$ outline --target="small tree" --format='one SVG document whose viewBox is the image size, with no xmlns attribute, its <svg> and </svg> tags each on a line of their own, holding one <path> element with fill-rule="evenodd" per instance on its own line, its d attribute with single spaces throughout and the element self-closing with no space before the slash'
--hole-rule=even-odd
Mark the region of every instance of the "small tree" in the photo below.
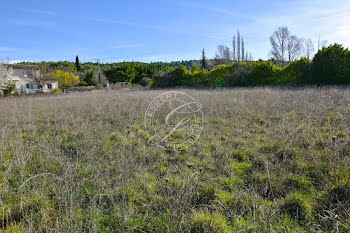
<svg viewBox="0 0 350 233">
<path fill-rule="evenodd" d="M 287 27 L 279 27 L 270 37 L 270 41 L 272 48 L 272 49 L 271 53 L 274 59 L 278 62 L 280 66 L 283 66 L 285 61 L 285 57 L 287 52 L 288 45 L 288 41 L 290 37 L 290 32 Z"/>
<path fill-rule="evenodd" d="M 8 89 L 11 85 L 11 77 L 13 73 L 13 69 L 7 66 L 4 62 L 0 62 L 0 95 L 3 95 L 4 91 Z"/>
<path fill-rule="evenodd" d="M 82 69 L 81 68 L 81 67 L 78 55 L 76 57 L 75 66 L 78 73 L 80 73 Z"/>
<path fill-rule="evenodd" d="M 233 61 L 236 61 L 236 39 L 234 35 L 233 38 L 233 42 L 232 40 L 233 46 L 233 50 L 232 53 L 233 51 L 233 56 L 232 57 Z"/>
<path fill-rule="evenodd" d="M 70 72 L 66 72 L 61 70 L 57 70 L 55 73 L 51 73 L 52 76 L 58 79 L 59 85 L 62 88 L 68 88 L 73 87 L 78 85 L 80 81 L 79 82 L 79 77 Z"/>
<path fill-rule="evenodd" d="M 219 45 L 217 48 L 217 53 L 216 51 L 215 59 L 219 60 L 220 61 L 225 64 L 229 64 L 231 60 L 231 55 L 230 48 L 226 46 L 222 45 Z"/>
<path fill-rule="evenodd" d="M 94 71 L 92 70 L 93 71 L 86 72 L 85 77 L 84 75 L 84 80 L 87 84 L 91 86 L 92 85 L 94 85 L 94 79 L 93 81 L 94 77 Z"/>
<path fill-rule="evenodd" d="M 50 73 L 51 72 L 50 67 L 47 63 L 43 62 L 42 62 L 38 64 L 37 63 L 36 68 L 32 68 L 27 74 L 29 79 L 30 78 L 34 80 L 33 81 L 42 87 L 45 83 L 47 81 L 51 79 L 52 79 L 52 77 Z"/>
<path fill-rule="evenodd" d="M 202 69 L 208 69 L 208 66 L 205 54 L 205 51 L 203 47 L 202 54 L 201 65 Z"/>
<path fill-rule="evenodd" d="M 297 58 L 300 55 L 302 47 L 301 41 L 297 36 L 293 35 L 289 37 L 287 43 L 287 49 L 288 61 L 291 62 Z"/>
<path fill-rule="evenodd" d="M 303 44 L 304 56 L 308 58 L 309 60 L 313 54 L 315 50 L 313 43 L 314 42 L 310 39 L 303 39 L 302 42 Z"/>
</svg>

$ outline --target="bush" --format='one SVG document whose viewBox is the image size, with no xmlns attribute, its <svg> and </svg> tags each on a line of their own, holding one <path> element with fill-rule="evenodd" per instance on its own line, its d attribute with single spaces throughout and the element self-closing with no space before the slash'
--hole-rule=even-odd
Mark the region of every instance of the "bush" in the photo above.
<svg viewBox="0 0 350 233">
<path fill-rule="evenodd" d="M 310 81 L 312 84 L 316 84 L 320 85 L 325 84 L 350 84 L 350 53 L 348 49 L 344 49 L 341 45 L 335 44 L 328 47 L 329 48 L 324 48 L 318 52 L 315 56 L 313 60 L 312 67 L 311 72 L 312 70 L 312 76 Z"/>
<path fill-rule="evenodd" d="M 88 86 L 88 83 L 84 81 L 80 81 L 79 86 Z"/>
<path fill-rule="evenodd" d="M 53 93 L 62 93 L 62 90 L 58 88 L 54 88 L 56 89 L 53 89 Z"/>
<path fill-rule="evenodd" d="M 272 64 L 273 63 L 271 61 L 267 62 L 260 60 L 256 62 L 253 62 L 252 67 L 252 69 L 250 79 L 250 84 L 255 86 L 259 86 L 275 84 L 282 84 L 277 81 L 279 76 L 281 72 L 281 68 L 276 65 Z"/>
<path fill-rule="evenodd" d="M 207 70 L 205 69 L 192 69 L 192 72 L 189 72 L 185 80 L 184 79 L 183 85 L 190 86 L 204 85 L 208 85 L 208 77 Z"/>
<path fill-rule="evenodd" d="M 78 76 L 71 72 L 66 72 L 61 70 L 57 70 L 56 72 L 50 74 L 54 77 L 58 79 L 59 86 L 63 88 L 68 88 L 73 87 L 78 85 L 80 81 Z"/>
<path fill-rule="evenodd" d="M 176 86 L 177 83 L 176 78 L 173 72 L 175 70 L 173 69 L 168 69 L 166 70 L 160 71 L 155 74 L 153 78 L 153 86 L 158 87 L 169 87 Z"/>
<path fill-rule="evenodd" d="M 10 95 L 11 95 L 15 88 L 15 87 L 13 84 L 11 85 L 5 90 L 4 89 L 4 94 L 5 96 Z"/>
<path fill-rule="evenodd" d="M 140 85 L 145 87 L 153 85 L 152 84 L 152 79 L 147 77 L 143 77 L 140 81 L 139 85 L 140 83 Z"/>
<path fill-rule="evenodd" d="M 249 85 L 249 79 L 251 71 L 251 68 L 249 64 L 241 62 L 242 63 L 233 63 L 229 65 L 224 65 L 214 69 L 210 72 L 209 77 L 209 82 L 210 84 L 218 87 L 229 86 L 244 86 Z"/>
<path fill-rule="evenodd" d="M 94 80 L 94 71 L 90 71 L 86 73 L 85 72 L 84 78 L 83 80 L 90 86 L 95 85 Z"/>
<path fill-rule="evenodd" d="M 311 63 L 309 59 L 307 58 L 301 58 L 290 63 L 285 67 L 283 69 L 277 81 L 277 84 L 291 85 L 306 84 L 310 81 L 311 69 Z"/>
</svg>

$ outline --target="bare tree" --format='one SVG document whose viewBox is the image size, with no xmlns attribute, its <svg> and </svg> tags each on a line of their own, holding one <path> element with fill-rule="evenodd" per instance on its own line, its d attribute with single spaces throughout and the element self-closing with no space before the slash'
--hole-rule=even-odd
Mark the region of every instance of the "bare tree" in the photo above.
<svg viewBox="0 0 350 233">
<path fill-rule="evenodd" d="M 237 32 L 237 59 L 239 62 L 241 58 L 240 53 L 241 39 L 239 29 Z"/>
<path fill-rule="evenodd" d="M 301 40 L 296 36 L 294 35 L 290 36 L 289 36 L 287 43 L 287 45 L 288 61 L 290 62 L 294 60 L 300 55 L 302 48 Z"/>
<path fill-rule="evenodd" d="M 271 46 L 272 44 L 272 49 L 271 53 L 273 57 L 279 64 L 283 66 L 285 62 L 285 57 L 287 50 L 288 46 L 287 46 L 290 35 L 290 33 L 287 27 L 279 27 L 273 34 L 270 38 Z"/>
<path fill-rule="evenodd" d="M 246 55 L 245 58 L 247 62 L 249 58 L 248 56 L 248 52 L 246 52 Z"/>
<path fill-rule="evenodd" d="M 232 57 L 235 62 L 236 60 L 236 39 L 234 35 L 233 38 L 233 57 Z"/>
<path fill-rule="evenodd" d="M 48 64 L 47 64 L 43 62 L 39 64 L 38 63 L 37 67 L 31 69 L 29 73 L 28 71 L 28 78 L 30 78 L 41 87 L 45 84 L 45 82 L 51 79 L 53 79 L 52 75 L 50 74 L 52 70 L 51 69 Z"/>
<path fill-rule="evenodd" d="M 311 39 L 304 39 L 302 40 L 303 50 L 304 56 L 310 59 L 314 51 L 315 50 L 314 45 Z"/>
<path fill-rule="evenodd" d="M 320 35 L 318 38 L 318 49 L 317 47 L 318 51 L 322 49 L 327 46 L 328 42 L 329 41 L 325 40 L 321 41 Z"/>
<path fill-rule="evenodd" d="M 219 60 L 220 60 L 226 64 L 230 63 L 231 59 L 231 55 L 230 48 L 224 45 L 218 45 L 216 54 L 215 58 Z"/>
<path fill-rule="evenodd" d="M 1 61 L 0 64 L 0 95 L 2 95 L 5 90 L 10 86 L 12 82 L 11 77 L 13 73 L 13 69 L 6 64 L 5 62 Z"/>
</svg>

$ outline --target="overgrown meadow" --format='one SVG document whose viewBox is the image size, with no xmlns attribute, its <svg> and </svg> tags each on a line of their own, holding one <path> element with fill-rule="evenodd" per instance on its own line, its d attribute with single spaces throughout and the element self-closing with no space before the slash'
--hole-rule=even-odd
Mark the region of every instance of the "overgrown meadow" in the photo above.
<svg viewBox="0 0 350 233">
<path fill-rule="evenodd" d="M 0 97 L 0 231 L 17 232 L 348 232 L 350 228 L 350 88 L 317 88 L 288 89 L 267 88 L 204 90 L 179 90 L 190 95 L 203 105 L 204 129 L 202 135 L 194 145 L 180 153 L 164 151 L 148 144 L 148 136 L 143 124 L 143 118 L 149 103 L 165 90 L 102 91 L 43 96 Z"/>
</svg>

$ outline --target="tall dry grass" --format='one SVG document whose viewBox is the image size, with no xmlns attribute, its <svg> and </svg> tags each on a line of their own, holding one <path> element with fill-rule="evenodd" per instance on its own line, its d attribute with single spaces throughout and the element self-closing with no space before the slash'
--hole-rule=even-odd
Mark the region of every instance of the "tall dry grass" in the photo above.
<svg viewBox="0 0 350 233">
<path fill-rule="evenodd" d="M 256 88 L 251 89 L 203 90 L 176 90 L 189 94 L 203 105 L 204 121 L 204 130 L 199 140 L 191 147 L 180 153 L 163 151 L 148 144 L 148 136 L 143 126 L 143 119 L 148 103 L 166 90 L 92 92 L 45 96 L 0 97 L 0 229 L 11 231 L 36 232 L 270 232 L 345 232 L 350 229 L 350 198 L 349 177 L 350 161 L 349 156 L 350 90 L 345 88 L 299 89 Z"/>
</svg>

